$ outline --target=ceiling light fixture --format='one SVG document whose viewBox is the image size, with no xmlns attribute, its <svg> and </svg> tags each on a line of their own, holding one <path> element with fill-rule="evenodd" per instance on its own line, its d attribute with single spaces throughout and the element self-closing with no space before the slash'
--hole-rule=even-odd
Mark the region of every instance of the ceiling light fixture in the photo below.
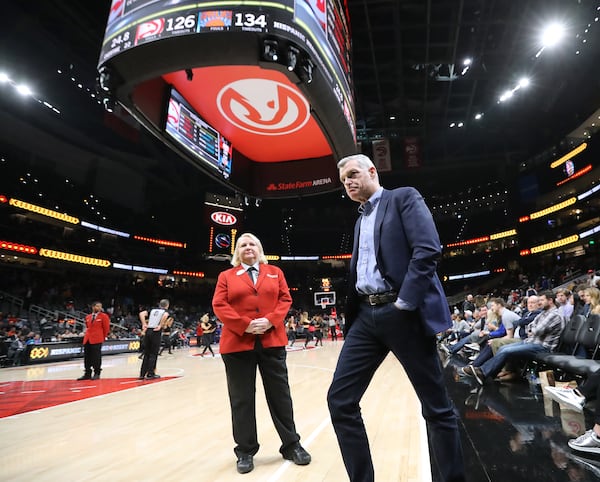
<svg viewBox="0 0 600 482">
<path fill-rule="evenodd" d="M 311 83 L 313 79 L 313 73 L 314 65 L 310 59 L 305 59 L 302 64 L 300 74 L 301 79 L 307 84 Z"/>
<path fill-rule="evenodd" d="M 16 89 L 19 93 L 20 94 L 24 96 L 30 96 L 33 94 L 31 90 L 28 86 L 23 84 L 20 84 L 15 87 Z"/>
<path fill-rule="evenodd" d="M 530 79 L 526 77 L 524 77 L 519 80 L 519 87 L 524 88 L 530 85 Z"/>
<path fill-rule="evenodd" d="M 541 42 L 542 46 L 538 52 L 536 53 L 535 58 L 538 58 L 546 48 L 551 48 L 559 44 L 565 35 L 565 26 L 557 22 L 553 22 L 546 27 L 543 31 L 541 37 Z"/>
<path fill-rule="evenodd" d="M 269 39 L 263 41 L 263 58 L 268 61 L 276 62 L 278 60 L 277 49 L 278 45 L 277 41 L 273 40 L 267 40 Z"/>
<path fill-rule="evenodd" d="M 293 72 L 296 67 L 297 61 L 300 53 L 298 49 L 295 47 L 290 45 L 288 48 L 287 53 L 287 67 L 288 71 Z"/>
</svg>

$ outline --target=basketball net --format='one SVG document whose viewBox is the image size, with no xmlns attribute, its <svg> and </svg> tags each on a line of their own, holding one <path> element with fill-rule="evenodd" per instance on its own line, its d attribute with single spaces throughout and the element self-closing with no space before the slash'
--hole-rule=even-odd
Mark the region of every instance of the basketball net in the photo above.
<svg viewBox="0 0 600 482">
<path fill-rule="evenodd" d="M 321 305 L 322 310 L 325 310 L 327 306 L 327 303 L 326 302 L 322 302 Z"/>
</svg>

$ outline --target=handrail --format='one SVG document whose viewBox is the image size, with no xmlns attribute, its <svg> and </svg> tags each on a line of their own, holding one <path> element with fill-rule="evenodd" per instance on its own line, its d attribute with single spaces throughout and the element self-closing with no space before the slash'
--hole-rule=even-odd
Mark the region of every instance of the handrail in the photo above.
<svg viewBox="0 0 600 482">
<path fill-rule="evenodd" d="M 17 306 L 20 311 L 23 307 L 24 303 L 23 299 L 22 299 L 11 294 L 3 291 L 0 291 L 0 299 L 6 300 L 10 302 L 11 304 Z"/>
</svg>

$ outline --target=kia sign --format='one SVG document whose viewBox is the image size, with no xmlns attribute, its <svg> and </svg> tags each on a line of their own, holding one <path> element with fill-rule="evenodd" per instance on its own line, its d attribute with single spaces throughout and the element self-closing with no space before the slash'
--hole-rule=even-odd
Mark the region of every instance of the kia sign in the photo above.
<svg viewBox="0 0 600 482">
<path fill-rule="evenodd" d="M 219 211 L 211 213 L 211 220 L 217 224 L 225 226 L 234 226 L 237 222 L 237 218 L 233 214 L 226 212 Z"/>
<path fill-rule="evenodd" d="M 338 0 L 203 1 L 199 0 L 113 0 L 98 65 L 100 93 L 107 105 L 116 100 L 124 106 L 139 122 L 184 159 L 238 193 L 263 197 L 286 197 L 317 194 L 341 189 L 334 169 L 338 159 L 357 152 L 348 19 L 344 1 Z M 277 167 L 288 164 L 283 170 Z"/>
</svg>

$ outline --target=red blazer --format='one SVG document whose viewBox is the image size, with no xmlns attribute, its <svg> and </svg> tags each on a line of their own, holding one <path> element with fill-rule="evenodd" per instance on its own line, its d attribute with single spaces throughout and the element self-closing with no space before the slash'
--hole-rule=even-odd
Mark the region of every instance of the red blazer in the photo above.
<svg viewBox="0 0 600 482">
<path fill-rule="evenodd" d="M 85 319 L 86 325 L 86 329 L 84 337 L 83 344 L 87 343 L 96 344 L 103 343 L 110 330 L 110 318 L 105 312 L 98 312 L 93 322 L 92 319 L 93 315 L 91 314 L 87 315 Z"/>
<path fill-rule="evenodd" d="M 234 267 L 220 273 L 218 279 L 212 302 L 214 312 L 223 324 L 220 340 L 220 353 L 224 354 L 245 351 L 253 350 L 256 336 L 260 336 L 264 348 L 287 346 L 287 336 L 285 326 L 285 318 L 291 306 L 292 302 L 287 283 L 281 269 L 275 266 L 267 264 L 260 264 L 258 278 L 255 286 L 242 266 Z M 262 335 L 244 333 L 252 319 L 266 317 L 274 326 Z"/>
</svg>

